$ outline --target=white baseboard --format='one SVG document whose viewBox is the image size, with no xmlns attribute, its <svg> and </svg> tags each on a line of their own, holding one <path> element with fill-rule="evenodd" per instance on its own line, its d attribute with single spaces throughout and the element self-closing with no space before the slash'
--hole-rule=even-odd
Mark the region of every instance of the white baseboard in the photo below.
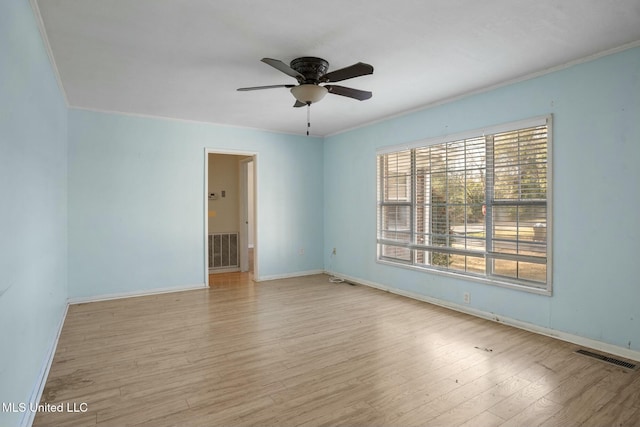
<svg viewBox="0 0 640 427">
<path fill-rule="evenodd" d="M 55 336 L 46 352 L 41 368 L 27 405 L 30 409 L 32 402 L 36 407 L 40 402 L 49 372 L 52 364 L 64 323 L 68 310 L 69 304 L 65 304 L 64 310 L 58 322 Z M 23 427 L 31 427 L 35 418 L 36 412 L 27 409 L 23 414 L 19 425 Z"/>
<path fill-rule="evenodd" d="M 329 271 L 325 271 L 326 274 L 335 276 L 351 283 L 364 285 L 399 295 L 418 300 L 460 312 L 532 332 L 593 349 L 635 361 L 640 361 L 640 351 L 630 349 L 557 330 L 545 327 L 499 315 L 431 297 L 387 286 L 374 282 Z"/>
<path fill-rule="evenodd" d="M 203 284 L 189 285 L 185 285 L 174 287 L 152 289 L 148 290 L 127 292 L 101 295 L 84 297 L 77 297 L 67 299 L 68 304 L 78 304 L 82 303 L 103 301 L 117 299 L 136 297 L 153 295 L 166 293 L 179 292 L 207 288 L 206 284 L 202 283 Z"/>
<path fill-rule="evenodd" d="M 285 274 L 277 275 L 261 276 L 254 279 L 257 282 L 273 280 L 291 278 L 305 276 L 323 274 L 326 272 L 323 270 L 308 270 L 310 271 L 297 272 Z"/>
<path fill-rule="evenodd" d="M 234 272 L 238 272 L 240 271 L 240 267 L 233 267 L 231 268 L 209 268 L 208 272 L 211 274 L 227 273 Z"/>
</svg>

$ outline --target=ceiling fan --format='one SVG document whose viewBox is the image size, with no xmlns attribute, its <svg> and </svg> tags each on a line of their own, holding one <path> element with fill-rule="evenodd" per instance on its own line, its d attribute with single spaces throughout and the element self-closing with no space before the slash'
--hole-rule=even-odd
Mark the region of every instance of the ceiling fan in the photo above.
<svg viewBox="0 0 640 427">
<path fill-rule="evenodd" d="M 360 62 L 344 68 L 328 72 L 329 64 L 325 59 L 313 57 L 301 57 L 295 59 L 288 65 L 278 59 L 264 58 L 261 61 L 294 78 L 298 81 L 298 85 L 289 84 L 239 88 L 238 91 L 247 91 L 276 88 L 289 88 L 296 99 L 294 107 L 308 106 L 319 101 L 328 93 L 344 96 L 362 101 L 372 97 L 372 92 L 360 90 L 338 85 L 326 84 L 345 80 L 373 73 L 373 66 Z"/>
</svg>

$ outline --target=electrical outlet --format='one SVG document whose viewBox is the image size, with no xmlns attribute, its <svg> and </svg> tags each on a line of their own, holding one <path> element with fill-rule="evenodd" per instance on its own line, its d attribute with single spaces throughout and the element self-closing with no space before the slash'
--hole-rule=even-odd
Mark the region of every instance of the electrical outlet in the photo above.
<svg viewBox="0 0 640 427">
<path fill-rule="evenodd" d="M 463 296 L 463 300 L 465 304 L 469 304 L 470 302 L 470 296 L 469 292 L 464 292 Z"/>
<path fill-rule="evenodd" d="M 298 252 L 299 255 L 304 255 L 304 248 L 300 248 Z"/>
<path fill-rule="evenodd" d="M 332 255 L 336 255 L 336 248 L 334 247 L 332 251 Z"/>
</svg>

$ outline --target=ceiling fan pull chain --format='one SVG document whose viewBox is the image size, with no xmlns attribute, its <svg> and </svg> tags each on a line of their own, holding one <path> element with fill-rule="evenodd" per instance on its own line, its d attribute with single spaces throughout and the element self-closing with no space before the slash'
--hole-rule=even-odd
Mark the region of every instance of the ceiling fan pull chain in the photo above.
<svg viewBox="0 0 640 427">
<path fill-rule="evenodd" d="M 311 103 L 309 102 L 307 102 L 307 133 L 306 131 L 307 136 L 309 136 L 310 124 L 310 107 Z"/>
</svg>

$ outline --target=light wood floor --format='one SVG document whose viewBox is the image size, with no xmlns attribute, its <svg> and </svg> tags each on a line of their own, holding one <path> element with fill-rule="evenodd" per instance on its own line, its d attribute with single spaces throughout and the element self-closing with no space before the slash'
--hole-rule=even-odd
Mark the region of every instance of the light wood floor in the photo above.
<svg viewBox="0 0 640 427">
<path fill-rule="evenodd" d="M 640 425 L 640 373 L 575 354 L 577 346 L 362 286 L 328 283 L 327 275 L 255 283 L 248 280 L 222 280 L 207 289 L 70 306 L 42 400 L 47 403 L 87 404 L 86 413 L 37 413 L 34 426 L 233 426 L 304 426 L 337 425 L 396 426 L 429 425 L 500 426 Z"/>
</svg>

